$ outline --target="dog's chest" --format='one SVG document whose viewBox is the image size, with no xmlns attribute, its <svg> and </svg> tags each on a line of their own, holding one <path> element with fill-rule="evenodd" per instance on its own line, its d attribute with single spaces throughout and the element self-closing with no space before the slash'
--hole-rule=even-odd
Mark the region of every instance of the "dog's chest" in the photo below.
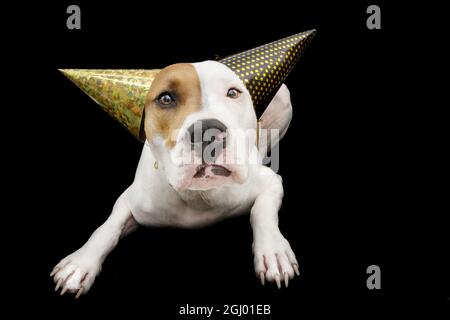
<svg viewBox="0 0 450 320">
<path fill-rule="evenodd" d="M 193 226 L 213 223 L 231 216 L 249 211 L 252 203 L 251 199 L 244 197 L 242 193 L 237 192 L 237 190 L 232 190 L 235 192 L 219 192 L 215 190 L 213 192 L 209 191 L 201 192 L 200 191 L 189 194 L 184 194 L 180 195 L 183 202 L 183 209 L 179 211 L 183 212 L 183 214 L 179 216 L 180 222 L 186 225 L 191 225 Z"/>
<path fill-rule="evenodd" d="M 251 199 L 245 195 L 242 191 L 236 190 L 228 190 L 220 192 L 216 191 L 212 192 L 189 191 L 181 194 L 169 192 L 165 192 L 156 194 L 141 194 L 138 198 L 131 199 L 130 203 L 133 215 L 138 222 L 145 225 L 152 225 L 182 227 L 198 227 L 210 224 L 237 214 L 249 211 L 252 203 Z"/>
<path fill-rule="evenodd" d="M 180 199 L 189 207 L 194 209 L 203 210 L 213 209 L 217 211 L 218 210 L 230 211 L 240 203 L 237 200 L 237 194 L 233 192 L 228 191 L 218 192 L 214 190 L 210 190 L 206 191 L 187 191 L 179 194 Z"/>
</svg>

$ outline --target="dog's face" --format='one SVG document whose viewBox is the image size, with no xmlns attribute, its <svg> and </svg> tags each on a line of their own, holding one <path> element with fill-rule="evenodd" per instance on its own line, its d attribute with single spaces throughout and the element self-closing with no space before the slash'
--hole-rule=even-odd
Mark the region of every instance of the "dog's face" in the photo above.
<svg viewBox="0 0 450 320">
<path fill-rule="evenodd" d="M 256 117 L 250 95 L 241 80 L 226 65 L 213 61 L 206 61 L 201 63 L 187 64 L 189 63 L 171 65 L 160 71 L 155 78 L 147 95 L 144 114 L 144 126 L 145 134 L 153 153 L 159 162 L 173 188 L 180 192 L 186 190 L 205 190 L 233 183 L 242 183 L 247 179 L 249 162 L 254 163 L 256 155 L 255 140 Z"/>
</svg>

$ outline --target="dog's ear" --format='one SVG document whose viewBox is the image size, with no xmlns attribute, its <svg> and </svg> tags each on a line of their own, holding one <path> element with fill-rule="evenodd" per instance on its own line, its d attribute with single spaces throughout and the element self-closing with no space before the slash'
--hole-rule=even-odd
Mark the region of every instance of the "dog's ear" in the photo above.
<svg viewBox="0 0 450 320">
<path fill-rule="evenodd" d="M 142 116 L 140 124 L 139 132 L 139 136 L 138 137 L 139 141 L 144 142 L 145 142 L 146 138 L 145 129 L 145 124 L 144 126 L 145 120 L 145 107 L 142 112 Z"/>
</svg>

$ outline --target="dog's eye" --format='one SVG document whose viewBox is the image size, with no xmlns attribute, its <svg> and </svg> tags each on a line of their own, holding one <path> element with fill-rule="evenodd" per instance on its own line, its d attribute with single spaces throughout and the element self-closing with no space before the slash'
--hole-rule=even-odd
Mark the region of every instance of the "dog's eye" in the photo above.
<svg viewBox="0 0 450 320">
<path fill-rule="evenodd" d="M 167 92 L 165 92 L 161 94 L 160 95 L 157 99 L 158 103 L 163 106 L 169 106 L 173 105 L 175 101 L 171 94 Z"/>
<path fill-rule="evenodd" d="M 227 93 L 227 97 L 228 97 L 232 99 L 236 99 L 240 96 L 241 92 L 241 91 L 235 88 L 230 88 Z"/>
</svg>

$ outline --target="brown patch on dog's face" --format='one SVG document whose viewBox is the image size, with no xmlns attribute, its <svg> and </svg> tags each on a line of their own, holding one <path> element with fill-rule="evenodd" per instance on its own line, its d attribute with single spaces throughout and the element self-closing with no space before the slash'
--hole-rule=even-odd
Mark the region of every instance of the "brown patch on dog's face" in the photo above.
<svg viewBox="0 0 450 320">
<path fill-rule="evenodd" d="M 174 131 L 180 128 L 188 115 L 200 109 L 201 105 L 201 96 L 200 81 L 196 71 L 192 64 L 182 63 L 168 66 L 159 72 L 155 78 L 150 88 L 146 98 L 145 109 L 144 128 L 147 140 L 151 140 L 156 135 L 162 136 L 168 149 L 172 149 L 176 143 L 172 135 Z"/>
</svg>

